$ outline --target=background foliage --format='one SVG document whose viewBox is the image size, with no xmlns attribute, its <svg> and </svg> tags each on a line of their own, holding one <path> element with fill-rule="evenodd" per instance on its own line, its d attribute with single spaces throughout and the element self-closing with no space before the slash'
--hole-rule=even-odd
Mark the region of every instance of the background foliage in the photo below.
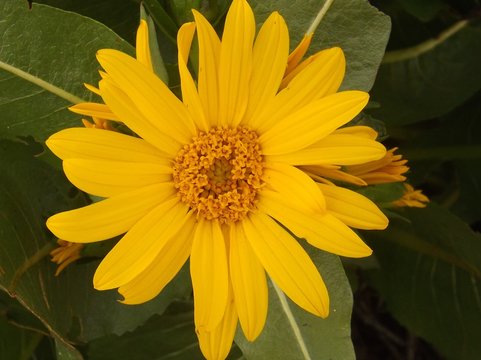
<svg viewBox="0 0 481 360">
<path fill-rule="evenodd" d="M 332 299 L 331 316 L 326 320 L 317 319 L 300 310 L 270 287 L 269 317 L 264 331 L 256 343 L 248 343 L 239 331 L 230 359 L 260 359 L 271 358 L 305 359 L 293 330 L 297 327 L 312 359 L 396 359 L 439 358 L 467 360 L 481 357 L 481 238 L 478 232 L 481 228 L 481 70 L 481 4 L 479 0 L 335 0 L 317 29 L 311 52 L 332 46 L 342 46 L 349 64 L 343 88 L 371 90 L 371 103 L 365 117 L 388 135 L 386 145 L 398 147 L 410 161 L 409 182 L 429 195 L 433 203 L 425 209 L 385 210 L 393 218 L 387 231 L 362 233 L 375 251 L 374 257 L 360 261 L 340 261 L 337 257 L 307 248 L 326 280 Z M 91 98 L 82 83 L 95 83 L 99 80 L 95 51 L 108 47 L 132 53 L 139 12 L 139 1 L 91 0 L 40 0 L 30 6 L 23 0 L 0 0 L 0 357 L 7 359 L 152 359 L 156 358 L 187 359 L 201 358 L 193 327 L 191 291 L 186 268 L 154 301 L 134 307 L 119 304 L 117 293 L 93 291 L 91 276 L 100 259 L 91 256 L 71 266 L 57 277 L 47 254 L 56 244 L 44 224 L 47 217 L 56 212 L 85 204 L 90 200 L 67 183 L 58 163 L 41 145 L 48 136 L 61 128 L 79 125 L 80 117 L 66 110 L 73 103 Z M 146 0 L 143 4 L 157 25 L 158 40 L 172 89 L 177 89 L 175 34 L 180 24 L 191 19 L 190 8 L 198 8 L 220 29 L 229 0 Z M 324 0 L 269 1 L 251 0 L 258 23 L 272 11 L 277 10 L 287 19 L 293 49 L 322 7 Z M 363 189 L 366 194 L 385 204 L 400 196 L 400 186 L 378 187 Z M 287 321 L 289 311 L 295 323 Z"/>
</svg>

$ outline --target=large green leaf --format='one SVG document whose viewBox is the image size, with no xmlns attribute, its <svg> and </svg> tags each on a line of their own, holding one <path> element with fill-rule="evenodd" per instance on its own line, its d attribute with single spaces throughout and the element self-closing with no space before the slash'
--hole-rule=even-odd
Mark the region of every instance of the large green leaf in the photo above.
<svg viewBox="0 0 481 360">
<path fill-rule="evenodd" d="M 478 68 L 481 61 L 481 27 L 472 25 L 465 22 L 459 22 L 438 37 L 427 41 L 415 47 L 386 54 L 385 63 L 380 67 L 378 77 L 371 93 L 372 99 L 380 104 L 380 108 L 369 111 L 376 117 L 383 120 L 389 125 L 403 125 L 436 117 L 444 114 L 461 104 L 481 88 L 481 73 Z"/>
<path fill-rule="evenodd" d="M 6 291 L 42 321 L 46 328 L 56 337 L 68 346 L 68 343 L 81 343 L 110 334 L 120 334 L 138 327 L 154 314 L 163 312 L 174 299 L 183 297 L 190 293 L 190 284 L 187 271 L 182 271 L 179 275 L 156 299 L 139 306 L 124 305 L 116 301 L 119 297 L 115 291 L 104 292 L 94 291 L 92 284 L 92 277 L 98 261 L 71 265 L 57 277 L 54 276 L 56 266 L 48 260 L 48 252 L 52 247 L 53 241 L 45 226 L 45 219 L 53 213 L 85 204 L 85 199 L 67 180 L 62 173 L 53 169 L 48 165 L 34 156 L 38 151 L 37 145 L 1 140 L 0 145 L 0 232 L 0 263 L 1 267 L 0 288 Z"/>
<path fill-rule="evenodd" d="M 270 283 L 269 290 L 269 306 L 267 322 L 263 331 L 256 341 L 251 343 L 246 340 L 239 329 L 236 338 L 236 342 L 241 349 L 245 357 L 250 360 L 277 359 L 301 360 L 312 359 L 341 359 L 346 360 L 355 358 L 353 347 L 350 337 L 350 321 L 352 306 L 352 292 L 342 266 L 338 257 L 310 247 L 306 249 L 320 271 L 328 288 L 330 296 L 330 314 L 328 318 L 322 319 L 308 313 L 289 300 L 283 293 Z"/>
<path fill-rule="evenodd" d="M 109 29 L 97 22 L 79 15 L 35 3 L 30 11 L 25 1 L 11 0 L 3 0 L 0 4 L 0 33 L 2 37 L 0 44 L 0 101 L 0 135 L 12 138 L 18 135 L 32 135 L 41 141 L 59 129 L 79 125 L 80 116 L 70 113 L 66 108 L 76 102 L 90 99 L 89 91 L 84 88 L 83 83 L 95 83 L 99 80 L 98 72 L 99 66 L 95 58 L 96 50 L 103 48 L 116 48 L 132 54 L 132 47 Z"/>
<path fill-rule="evenodd" d="M 367 0 L 335 0 L 327 11 L 316 31 L 311 47 L 311 52 L 334 46 L 340 46 L 345 53 L 347 62 L 347 72 L 342 88 L 347 89 L 357 89 L 366 91 L 370 90 L 374 82 L 379 65 L 384 53 L 390 30 L 390 21 L 388 17 L 369 4 Z M 301 3 L 288 0 L 273 1 L 253 0 L 251 2 L 258 22 L 264 21 L 271 12 L 278 11 L 284 16 L 289 27 L 291 39 L 291 48 L 295 47 L 302 37 L 308 30 L 311 24 L 326 2 L 317 0 L 306 0 Z"/>
<path fill-rule="evenodd" d="M 461 220 L 445 210 L 433 204 L 424 209 L 407 209 L 401 214 L 412 222 L 393 221 L 386 232 L 372 232 L 368 234 L 380 265 L 379 270 L 368 273 L 371 283 L 380 293 L 386 301 L 388 308 L 397 319 L 413 332 L 429 341 L 450 360 L 469 360 L 478 358 L 481 351 L 481 343 L 478 338 L 481 333 L 481 236 L 475 233 Z"/>
<path fill-rule="evenodd" d="M 76 0 L 34 0 L 35 3 L 40 3 L 65 10 L 74 12 L 83 15 L 101 22 L 114 31 L 124 39 L 128 41 L 132 44 L 135 44 L 135 37 L 136 31 L 139 21 L 139 1 L 135 0 L 125 0 L 121 1 L 115 0 L 84 0 L 80 1 Z"/>
</svg>

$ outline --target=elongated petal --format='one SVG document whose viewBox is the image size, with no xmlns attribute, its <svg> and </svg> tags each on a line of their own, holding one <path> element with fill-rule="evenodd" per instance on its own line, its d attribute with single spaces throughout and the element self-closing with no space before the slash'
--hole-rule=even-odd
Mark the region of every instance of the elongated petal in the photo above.
<svg viewBox="0 0 481 360">
<path fill-rule="evenodd" d="M 301 71 L 275 98 L 266 105 L 263 112 L 258 114 L 256 121 L 258 131 L 264 132 L 284 118 L 313 101 L 335 93 L 338 89 L 344 76 L 345 66 L 345 61 L 343 53 L 340 48 L 333 48 L 319 52 L 306 68 Z"/>
<path fill-rule="evenodd" d="M 94 276 L 94 287 L 99 290 L 105 290 L 119 287 L 126 284 L 135 278 L 151 264 L 170 238 L 176 236 L 185 224 L 189 217 L 188 208 L 185 204 L 179 203 L 178 197 L 173 197 L 159 205 L 134 225 L 129 231 L 114 247 L 102 261 L 98 267 Z"/>
<path fill-rule="evenodd" d="M 291 198 L 295 202 L 299 203 L 302 207 L 306 207 L 310 211 L 318 211 L 319 213 L 323 213 L 326 207 L 326 206 L 323 194 L 312 179 L 302 171 L 290 165 L 279 163 L 268 162 L 265 169 L 263 178 L 268 188 Z"/>
<path fill-rule="evenodd" d="M 184 227 L 175 235 L 168 240 L 148 267 L 144 270 L 135 278 L 118 289 L 119 293 L 125 298 L 121 303 L 130 304 L 141 304 L 157 296 L 179 271 L 190 255 L 193 237 L 194 219 L 187 219 Z"/>
<path fill-rule="evenodd" d="M 175 191 L 174 187 L 169 184 L 156 184 L 126 193 L 77 209 L 56 214 L 51 217 L 47 220 L 47 226 L 58 238 L 73 242 L 87 243 L 94 242 L 111 238 L 126 232 L 153 208 L 168 197 L 173 195 Z"/>
<path fill-rule="evenodd" d="M 219 116 L 218 121 L 223 125 L 237 126 L 241 121 L 246 109 L 249 96 L 249 84 L 251 76 L 252 66 L 252 50 L 255 33 L 255 22 L 253 13 L 248 3 L 244 0 L 234 0 L 231 5 L 227 14 L 222 38 L 219 67 Z"/>
<path fill-rule="evenodd" d="M 305 239 L 312 245 L 321 249 L 338 255 L 350 257 L 363 257 L 371 255 L 372 251 L 351 229 L 335 217 L 329 213 L 321 214 L 312 212 L 308 213 L 298 208 L 295 203 L 289 202 L 282 195 L 268 191 L 263 191 L 258 205 L 260 210 L 271 216 L 280 222 L 297 236 Z"/>
<path fill-rule="evenodd" d="M 58 132 L 51 136 L 46 142 L 47 146 L 55 155 L 64 160 L 74 158 L 83 159 L 120 161 L 127 162 L 168 163 L 165 155 L 156 148 L 145 141 L 135 137 L 101 129 L 89 128 L 69 128 Z"/>
<path fill-rule="evenodd" d="M 345 124 L 354 118 L 364 107 L 367 103 L 369 97 L 367 93 L 359 91 L 346 91 L 331 95 L 316 101 L 290 115 L 285 118 L 281 119 L 274 125 L 260 136 L 259 140 L 261 143 L 263 154 L 268 155 L 277 155 L 290 153 L 304 148 L 325 137 L 339 127 Z"/>
<path fill-rule="evenodd" d="M 209 131 L 209 125 L 206 119 L 199 95 L 193 79 L 187 67 L 187 63 L 189 56 L 190 49 L 195 30 L 195 23 L 191 22 L 192 23 L 186 23 L 179 29 L 177 37 L 178 51 L 178 63 L 181 82 L 182 96 L 183 101 L 191 115 L 192 118 L 198 129 L 205 131 Z"/>
<path fill-rule="evenodd" d="M 345 126 L 347 127 L 340 128 L 336 130 L 333 134 L 345 134 L 352 135 L 365 138 L 367 139 L 376 140 L 378 133 L 372 128 L 368 126 Z"/>
<path fill-rule="evenodd" d="M 219 64 L 221 43 L 214 29 L 200 12 L 193 10 L 197 31 L 199 46 L 198 88 L 199 96 L 203 105 L 206 117 L 212 125 L 219 125 L 218 120 L 219 92 L 218 83 L 218 68 Z"/>
<path fill-rule="evenodd" d="M 69 107 L 69 110 L 75 113 L 83 115 L 97 117 L 108 120 L 112 120 L 117 121 L 119 120 L 118 116 L 113 113 L 108 106 L 104 104 L 94 103 L 81 103 L 76 105 Z"/>
<path fill-rule="evenodd" d="M 141 20 L 137 31 L 136 38 L 136 58 L 139 62 L 145 66 L 151 71 L 153 71 L 153 69 L 150 50 L 148 28 L 146 20 Z"/>
<path fill-rule="evenodd" d="M 343 222 L 349 226 L 360 229 L 385 229 L 388 224 L 388 220 L 379 208 L 369 199 L 353 191 L 341 187 L 318 184 L 321 190 L 325 194 L 328 211 Z"/>
<path fill-rule="evenodd" d="M 145 163 L 123 162 L 99 160 L 77 159 L 68 159 L 63 161 L 63 169 L 68 179 L 78 188 L 90 194 L 102 197 L 110 197 L 134 190 L 139 188 L 164 182 L 168 182 L 172 180 L 172 168 L 162 163 Z"/>
<path fill-rule="evenodd" d="M 298 242 L 283 229 L 269 216 L 259 212 L 242 222 L 245 233 L 253 250 L 272 279 L 289 297 L 301 307 L 314 314 L 325 318 L 329 312 L 329 299 L 326 287 L 316 267 L 308 255 Z"/>
<path fill-rule="evenodd" d="M 197 333 L 201 350 L 206 359 L 211 360 L 224 360 L 228 355 L 232 346 L 238 320 L 235 303 L 233 297 L 232 291 L 230 288 L 226 309 L 222 319 L 217 327 L 212 331 L 208 331 L 197 329 Z"/>
<path fill-rule="evenodd" d="M 261 28 L 255 42 L 253 52 L 253 63 L 252 74 L 250 82 L 249 98 L 248 105 L 243 122 L 249 125 L 249 119 L 257 112 L 262 111 L 262 107 L 269 101 L 273 99 L 277 93 L 285 70 L 289 48 L 289 35 L 287 27 L 283 18 L 277 12 L 273 12 L 265 22 Z"/>
<path fill-rule="evenodd" d="M 269 157 L 271 161 L 283 162 L 294 165 L 321 165 L 325 164 L 348 165 L 360 164 L 379 159 L 383 157 L 386 153 L 385 147 L 380 143 L 373 140 L 351 135 L 343 134 L 332 134 L 308 147 L 295 152 Z"/>
<path fill-rule="evenodd" d="M 231 226 L 230 235 L 230 269 L 231 279 L 237 311 L 243 332 L 249 341 L 254 341 L 263 329 L 267 317 L 268 295 L 266 278 L 264 269 L 254 253 L 245 235 L 241 225 L 235 224 Z"/>
<path fill-rule="evenodd" d="M 139 134 L 148 142 L 162 151 L 171 156 L 175 155 L 181 147 L 181 143 L 168 134 L 159 130 L 159 128 L 146 118 L 143 115 L 132 101 L 114 82 L 109 79 L 104 79 L 99 83 L 102 93 L 103 99 L 109 106 L 129 128 Z"/>
<path fill-rule="evenodd" d="M 220 226 L 217 221 L 200 220 L 195 233 L 191 252 L 190 267 L 194 294 L 195 320 L 196 328 L 200 331 L 211 331 L 215 329 L 222 319 L 227 305 L 228 287 L 228 268 L 225 241 Z"/>
<path fill-rule="evenodd" d="M 138 133 L 142 138 L 149 135 L 145 132 L 152 128 L 183 143 L 187 143 L 196 132 L 195 127 L 189 113 L 182 103 L 155 74 L 130 56 L 117 50 L 105 49 L 98 51 L 97 56 L 98 61 L 106 71 L 111 79 L 127 96 L 143 116 L 143 123 L 135 123 L 135 127 L 143 131 Z M 131 120 L 118 115 L 127 125 L 133 129 L 127 121 L 133 124 L 138 121 L 141 117 Z M 104 100 L 115 113 L 116 111 L 104 97 L 104 91 L 100 82 L 100 88 Z"/>
<path fill-rule="evenodd" d="M 289 55 L 288 60 L 288 64 L 286 69 L 285 72 L 286 75 L 290 73 L 294 68 L 296 68 L 306 53 L 310 45 L 313 35 L 312 31 L 311 33 L 307 34 L 304 35 L 302 40 L 300 41 L 298 45 Z"/>
</svg>

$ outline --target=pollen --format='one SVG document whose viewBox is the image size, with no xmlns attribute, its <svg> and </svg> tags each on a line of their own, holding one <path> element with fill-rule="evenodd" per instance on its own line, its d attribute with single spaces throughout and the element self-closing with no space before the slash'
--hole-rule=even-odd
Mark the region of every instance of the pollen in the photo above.
<svg viewBox="0 0 481 360">
<path fill-rule="evenodd" d="M 196 212 L 199 217 L 209 220 L 217 219 L 221 224 L 233 223 L 245 218 L 248 213 L 256 208 L 257 195 L 263 184 L 262 177 L 264 165 L 257 134 L 253 131 L 243 127 L 231 128 L 224 128 L 216 127 L 207 132 L 201 132 L 188 144 L 181 149 L 174 160 L 173 173 L 174 184 L 182 201 L 187 204 Z"/>
</svg>

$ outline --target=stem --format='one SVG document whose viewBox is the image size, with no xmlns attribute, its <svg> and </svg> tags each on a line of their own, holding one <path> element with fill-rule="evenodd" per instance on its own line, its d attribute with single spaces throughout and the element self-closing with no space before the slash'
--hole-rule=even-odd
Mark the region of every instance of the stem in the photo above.
<svg viewBox="0 0 481 360">
<path fill-rule="evenodd" d="M 335 0 L 326 0 L 318 13 L 316 17 L 311 24 L 305 34 L 309 34 L 314 33 L 317 28 L 325 15 L 334 1 Z"/>
<path fill-rule="evenodd" d="M 419 56 L 433 49 L 442 43 L 465 27 L 469 24 L 469 20 L 461 20 L 442 32 L 435 39 L 430 39 L 415 46 L 398 50 L 391 51 L 386 53 L 382 61 L 383 64 L 398 62 L 414 58 Z"/>
<path fill-rule="evenodd" d="M 462 145 L 460 146 L 432 147 L 428 148 L 404 148 L 403 153 L 407 159 L 412 160 L 417 160 L 440 159 L 444 160 L 463 159 L 481 159 L 481 145 Z"/>
</svg>

